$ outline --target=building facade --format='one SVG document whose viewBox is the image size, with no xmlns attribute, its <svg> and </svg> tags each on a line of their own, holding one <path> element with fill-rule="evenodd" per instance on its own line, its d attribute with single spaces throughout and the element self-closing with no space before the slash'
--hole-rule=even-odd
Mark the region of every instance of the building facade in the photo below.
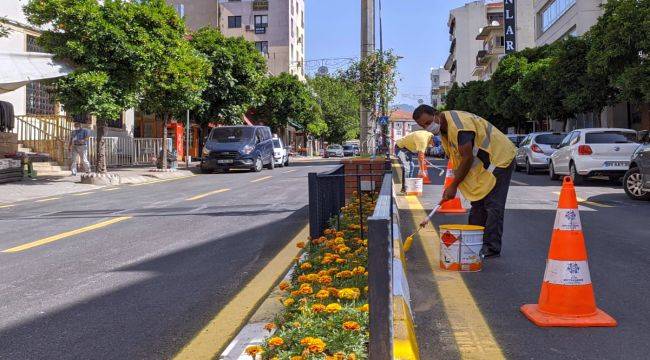
<svg viewBox="0 0 650 360">
<path fill-rule="evenodd" d="M 476 39 L 476 35 L 481 28 L 487 25 L 486 5 L 484 1 L 473 1 L 461 7 L 453 9 L 450 12 L 448 23 L 451 45 L 450 43 L 449 55 L 445 63 L 444 67 L 450 74 L 451 83 L 464 84 L 477 78 L 473 75 L 475 64 L 475 56 L 482 48 L 482 42 Z"/>
<path fill-rule="evenodd" d="M 451 87 L 450 76 L 449 72 L 442 67 L 437 68 L 432 68 L 430 78 L 431 76 L 431 105 L 435 108 L 444 107 L 446 103 L 445 102 L 446 95 Z"/>
</svg>

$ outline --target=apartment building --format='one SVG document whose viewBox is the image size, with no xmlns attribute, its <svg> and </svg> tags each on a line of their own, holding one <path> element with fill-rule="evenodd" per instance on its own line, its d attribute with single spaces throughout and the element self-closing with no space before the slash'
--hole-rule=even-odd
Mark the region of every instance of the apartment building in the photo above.
<svg viewBox="0 0 650 360">
<path fill-rule="evenodd" d="M 431 105 L 435 108 L 437 108 L 445 105 L 445 99 L 447 93 L 451 87 L 450 75 L 448 71 L 443 68 L 445 67 L 440 67 L 438 68 L 431 68 Z"/>
<path fill-rule="evenodd" d="M 451 45 L 450 43 L 449 55 L 443 68 L 450 73 L 450 79 L 452 83 L 456 83 L 463 84 L 476 79 L 473 73 L 475 65 L 475 57 L 478 51 L 482 49 L 482 42 L 475 39 L 479 29 L 487 25 L 488 21 L 487 17 L 486 4 L 484 1 L 473 1 L 450 11 L 448 23 Z"/>
<path fill-rule="evenodd" d="M 305 38 L 305 0 L 167 0 L 185 20 L 187 27 L 191 30 L 196 30 L 203 27 L 217 27 L 226 36 L 241 36 L 250 41 L 254 42 L 258 50 L 264 54 L 267 59 L 269 73 L 275 75 L 285 72 L 293 74 L 304 80 Z"/>
</svg>

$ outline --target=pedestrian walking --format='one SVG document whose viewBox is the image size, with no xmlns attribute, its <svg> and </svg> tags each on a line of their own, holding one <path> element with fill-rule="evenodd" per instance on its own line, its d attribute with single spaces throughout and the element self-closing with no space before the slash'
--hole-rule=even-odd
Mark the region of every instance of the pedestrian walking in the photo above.
<svg viewBox="0 0 650 360">
<path fill-rule="evenodd" d="M 71 170 L 72 176 L 77 176 L 77 169 L 79 161 L 81 161 L 83 171 L 88 172 L 91 170 L 88 158 L 88 143 L 90 135 L 90 131 L 88 129 L 82 128 L 80 122 L 74 122 L 74 130 L 73 130 L 70 137 L 69 148 L 71 159 Z"/>
<path fill-rule="evenodd" d="M 416 131 L 400 139 L 395 142 L 395 149 L 396 155 L 400 162 L 402 167 L 402 186 L 401 190 L 404 194 L 405 190 L 405 178 L 413 178 L 417 176 L 418 170 L 415 164 L 414 157 L 417 157 L 419 153 L 424 153 L 428 146 L 432 144 L 433 134 L 428 131 L 420 131 Z"/>
<path fill-rule="evenodd" d="M 440 135 L 444 151 L 457 167 L 454 171 L 455 178 L 452 184 L 445 189 L 441 202 L 455 198 L 458 190 L 472 203 L 468 223 L 485 227 L 481 256 L 485 258 L 500 256 L 501 250 L 505 207 L 510 181 L 514 166 L 515 148 L 511 141 L 493 125 L 479 116 L 463 111 L 448 111 L 440 112 L 428 105 L 421 105 L 413 112 L 413 119 L 422 127 L 435 135 Z"/>
</svg>

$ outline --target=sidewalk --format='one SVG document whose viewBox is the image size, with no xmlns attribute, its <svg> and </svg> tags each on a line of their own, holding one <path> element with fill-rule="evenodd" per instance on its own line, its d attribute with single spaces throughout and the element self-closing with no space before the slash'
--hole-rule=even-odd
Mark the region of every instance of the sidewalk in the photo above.
<svg viewBox="0 0 650 360">
<path fill-rule="evenodd" d="M 105 187 L 95 185 L 83 184 L 80 182 L 81 176 L 76 176 L 54 177 L 46 177 L 33 180 L 26 177 L 23 181 L 0 185 L 0 206 L 22 201 L 35 199 L 89 191 Z M 176 172 L 152 172 L 152 167 L 119 168 L 108 170 L 111 173 L 120 175 L 120 179 L 121 185 L 145 183 L 169 179 L 193 176 L 196 169 L 196 164 L 192 164 L 189 171 L 184 168 L 184 163 Z"/>
</svg>

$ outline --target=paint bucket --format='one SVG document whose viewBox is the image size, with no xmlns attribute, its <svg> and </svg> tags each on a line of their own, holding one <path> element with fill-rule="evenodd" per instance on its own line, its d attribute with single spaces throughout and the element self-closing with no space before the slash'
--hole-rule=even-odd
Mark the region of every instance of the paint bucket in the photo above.
<svg viewBox="0 0 650 360">
<path fill-rule="evenodd" d="M 405 181 L 405 186 L 406 194 L 409 195 L 413 195 L 420 196 L 422 195 L 423 187 L 423 179 L 421 178 L 406 178 Z"/>
<path fill-rule="evenodd" d="M 440 225 L 440 268 L 449 271 L 474 272 L 482 270 L 482 259 L 479 254 L 483 244 L 484 227 L 471 225 Z"/>
</svg>

